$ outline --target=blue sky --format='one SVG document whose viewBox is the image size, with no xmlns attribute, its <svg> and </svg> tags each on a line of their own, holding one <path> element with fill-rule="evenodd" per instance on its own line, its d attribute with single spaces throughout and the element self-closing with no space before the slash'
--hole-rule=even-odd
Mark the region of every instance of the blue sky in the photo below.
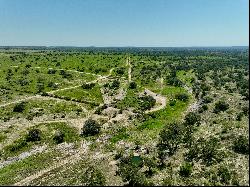
<svg viewBox="0 0 250 187">
<path fill-rule="evenodd" d="M 249 17 L 248 0 L 0 0 L 0 45 L 42 45 L 49 46 L 53 45 L 80 46 L 163 46 L 167 47 L 190 46 L 222 46 L 249 45 Z"/>
</svg>

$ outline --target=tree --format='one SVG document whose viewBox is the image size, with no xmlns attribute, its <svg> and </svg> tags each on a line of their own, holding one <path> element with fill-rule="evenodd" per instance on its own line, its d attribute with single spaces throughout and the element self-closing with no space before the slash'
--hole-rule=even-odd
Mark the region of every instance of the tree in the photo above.
<svg viewBox="0 0 250 187">
<path fill-rule="evenodd" d="M 93 166 L 90 166 L 86 171 L 83 176 L 84 180 L 86 186 L 104 186 L 106 182 L 106 181 L 105 177 L 101 171 Z"/>
<path fill-rule="evenodd" d="M 22 103 L 18 103 L 14 106 L 13 111 L 14 112 L 19 112 L 20 113 L 24 111 L 25 109 L 26 102 L 20 102 Z"/>
<path fill-rule="evenodd" d="M 188 94 L 182 93 L 180 93 L 176 95 L 176 99 L 181 100 L 179 101 L 187 102 L 189 98 Z"/>
<path fill-rule="evenodd" d="M 215 103 L 214 113 L 216 113 L 216 114 L 222 111 L 227 111 L 225 110 L 229 109 L 229 104 L 228 104 L 224 101 L 217 101 L 219 102 Z"/>
<path fill-rule="evenodd" d="M 239 137 L 234 140 L 233 149 L 236 153 L 245 154 L 249 154 L 249 140 L 245 137 L 242 135 L 239 136 Z"/>
<path fill-rule="evenodd" d="M 53 140 L 58 144 L 63 142 L 64 140 L 64 136 L 65 136 L 63 132 L 59 130 L 57 130 L 54 135 Z"/>
<path fill-rule="evenodd" d="M 193 164 L 188 162 L 185 162 L 180 168 L 179 174 L 183 177 L 189 177 L 191 175 L 192 171 Z"/>
<path fill-rule="evenodd" d="M 143 96 L 139 98 L 141 102 L 140 106 L 141 110 L 148 110 L 150 109 L 155 105 L 156 101 L 152 96 L 148 95 L 144 96 Z"/>
<path fill-rule="evenodd" d="M 219 168 L 217 175 L 219 176 L 220 180 L 220 182 L 227 184 L 229 184 L 230 179 L 231 181 L 232 175 L 232 174 L 227 167 L 223 166 Z"/>
<path fill-rule="evenodd" d="M 193 112 L 189 112 L 185 117 L 185 124 L 189 126 L 198 125 L 196 126 L 200 125 L 200 121 L 201 119 L 200 115 L 196 114 L 198 113 Z"/>
<path fill-rule="evenodd" d="M 137 85 L 136 82 L 130 82 L 129 87 L 131 89 L 136 89 Z"/>
<path fill-rule="evenodd" d="M 204 138 L 200 138 L 195 142 L 193 142 L 189 149 L 189 151 L 185 154 L 186 158 L 186 160 L 191 162 L 192 161 L 194 160 L 199 161 L 200 159 L 208 166 L 214 164 L 214 163 L 222 161 L 222 160 L 225 155 L 219 150 L 220 146 L 219 142 L 217 138 L 212 138 L 208 140 L 205 140 Z"/>
<path fill-rule="evenodd" d="M 158 153 L 161 159 L 164 159 L 165 156 L 172 156 L 177 150 L 179 145 L 182 141 L 183 131 L 183 126 L 182 124 L 172 123 L 170 124 L 165 126 L 163 130 L 160 133 L 160 139 L 158 145 L 157 144 L 158 149 Z"/>
<path fill-rule="evenodd" d="M 116 73 L 120 75 L 123 75 L 125 71 L 125 68 L 124 67 L 120 67 L 116 69 Z"/>
<path fill-rule="evenodd" d="M 31 129 L 28 133 L 27 137 L 26 135 L 26 140 L 27 142 L 32 141 L 30 142 L 39 141 L 41 140 L 41 131 L 38 129 Z"/>
<path fill-rule="evenodd" d="M 37 91 L 38 89 L 37 93 L 39 93 L 43 91 L 45 87 L 43 82 L 37 82 Z"/>
<path fill-rule="evenodd" d="M 143 162 L 133 162 L 133 156 L 128 156 L 130 157 L 122 157 L 118 165 L 118 172 L 117 172 L 121 177 L 123 181 L 124 182 L 128 183 L 129 186 L 147 186 L 151 184 L 148 182 L 146 177 L 144 173 L 139 170 L 143 167 Z"/>
<path fill-rule="evenodd" d="M 92 89 L 95 85 L 95 83 L 84 83 L 83 85 L 82 83 L 82 88 L 85 89 Z"/>
<path fill-rule="evenodd" d="M 82 129 L 81 135 L 87 136 L 91 136 L 95 135 L 99 133 L 101 128 L 100 124 L 98 124 L 95 120 L 89 119 L 86 121 L 85 122 Z"/>
<path fill-rule="evenodd" d="M 119 88 L 120 84 L 121 83 L 117 80 L 115 80 L 111 83 L 110 87 L 111 89 L 115 89 Z"/>
<path fill-rule="evenodd" d="M 55 74 L 57 70 L 51 69 L 49 69 L 48 72 L 48 74 Z"/>
</svg>

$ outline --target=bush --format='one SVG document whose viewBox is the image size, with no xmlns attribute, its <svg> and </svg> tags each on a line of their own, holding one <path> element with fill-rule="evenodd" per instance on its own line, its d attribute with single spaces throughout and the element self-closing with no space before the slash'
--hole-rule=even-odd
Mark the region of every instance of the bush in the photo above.
<svg viewBox="0 0 250 187">
<path fill-rule="evenodd" d="M 57 70 L 51 69 L 49 69 L 48 72 L 48 74 L 55 74 Z"/>
<path fill-rule="evenodd" d="M 241 135 L 236 139 L 235 139 L 233 147 L 233 149 L 236 153 L 245 154 L 249 154 L 249 140 L 245 137 Z"/>
<path fill-rule="evenodd" d="M 189 112 L 185 117 L 185 124 L 189 126 L 192 126 L 196 124 L 197 126 L 200 125 L 200 121 L 201 119 L 200 115 L 197 114 L 193 112 Z"/>
<path fill-rule="evenodd" d="M 246 106 L 242 108 L 243 114 L 247 116 L 248 116 L 249 112 L 249 106 Z"/>
<path fill-rule="evenodd" d="M 183 164 L 180 168 L 179 174 L 183 177 L 189 177 L 191 174 L 193 165 L 190 163 L 187 162 Z"/>
<path fill-rule="evenodd" d="M 10 152 L 15 152 L 20 150 L 27 145 L 27 142 L 24 140 L 20 140 L 22 141 L 17 142 L 13 145 L 11 145 L 8 147 L 6 148 L 9 149 Z"/>
<path fill-rule="evenodd" d="M 82 86 L 83 89 L 92 89 L 95 85 L 95 83 L 84 83 Z"/>
<path fill-rule="evenodd" d="M 152 96 L 148 95 L 146 96 L 144 96 L 139 98 L 141 102 L 140 107 L 141 110 L 148 110 L 150 109 L 155 105 L 156 101 Z"/>
<path fill-rule="evenodd" d="M 136 89 L 137 85 L 135 82 L 130 82 L 129 87 L 131 89 Z"/>
<path fill-rule="evenodd" d="M 175 99 L 171 99 L 169 103 L 170 106 L 174 106 L 176 104 L 176 100 Z"/>
<path fill-rule="evenodd" d="M 100 124 L 99 124 L 95 121 L 91 119 L 88 119 L 84 124 L 82 130 L 81 135 L 87 136 L 91 136 L 95 135 L 99 133 L 101 128 Z"/>
<path fill-rule="evenodd" d="M 125 68 L 124 67 L 120 67 L 116 69 L 116 73 L 120 75 L 123 75 L 125 72 Z"/>
<path fill-rule="evenodd" d="M 228 104 L 224 101 L 217 101 L 219 102 L 215 103 L 214 113 L 218 113 L 222 111 L 227 111 L 225 110 L 229 109 L 229 104 Z"/>
<path fill-rule="evenodd" d="M 243 116 L 244 116 L 243 112 L 241 112 L 237 114 L 236 119 L 237 121 L 241 121 Z"/>
<path fill-rule="evenodd" d="M 65 136 L 63 132 L 59 130 L 57 131 L 56 131 L 54 136 L 53 139 L 57 144 L 62 143 L 64 140 L 64 136 Z"/>
<path fill-rule="evenodd" d="M 96 114 L 100 115 L 102 111 L 101 107 L 99 107 L 95 110 L 94 114 Z"/>
<path fill-rule="evenodd" d="M 106 180 L 103 174 L 100 170 L 95 168 L 96 167 L 90 166 L 86 171 L 83 176 L 85 183 L 86 186 L 104 186 L 106 182 Z"/>
<path fill-rule="evenodd" d="M 176 99 L 181 100 L 179 101 L 187 102 L 189 98 L 188 94 L 182 93 L 181 94 L 177 94 L 176 97 Z"/>
<path fill-rule="evenodd" d="M 208 106 L 207 105 L 203 105 L 202 108 L 204 111 L 208 110 Z"/>
<path fill-rule="evenodd" d="M 182 140 L 183 132 L 183 128 L 182 124 L 171 123 L 171 124 L 165 126 L 163 130 L 160 133 L 160 139 L 158 145 L 157 144 L 158 149 L 158 153 L 160 158 L 163 159 L 167 154 L 167 156 L 171 156 L 177 151 L 178 147 Z"/>
<path fill-rule="evenodd" d="M 57 84 L 51 81 L 48 83 L 48 87 L 53 88 L 57 88 L 58 87 Z"/>
<path fill-rule="evenodd" d="M 214 163 L 222 161 L 223 157 L 224 157 L 223 153 L 219 151 L 219 148 L 218 139 L 214 138 L 208 139 L 210 140 L 204 140 L 202 137 L 195 142 L 194 141 L 191 147 L 190 147 L 188 152 L 186 155 L 186 160 L 191 162 L 192 161 L 194 160 L 199 161 L 200 159 L 208 166 L 214 164 Z"/>
<path fill-rule="evenodd" d="M 119 88 L 120 84 L 121 83 L 117 80 L 115 80 L 111 83 L 110 87 L 111 89 L 115 89 Z"/>
<path fill-rule="evenodd" d="M 41 131 L 38 129 L 31 129 L 28 133 L 27 137 L 26 135 L 26 140 L 27 142 L 32 141 L 30 142 L 39 141 L 41 140 Z"/>
<path fill-rule="evenodd" d="M 214 99 L 208 96 L 207 96 L 203 98 L 203 102 L 206 103 L 211 103 L 213 100 Z"/>
<path fill-rule="evenodd" d="M 205 104 L 206 105 L 202 105 L 202 107 L 198 109 L 198 112 L 201 113 L 207 110 L 208 110 L 208 106 Z"/>
<path fill-rule="evenodd" d="M 14 106 L 13 111 L 14 112 L 19 112 L 20 113 L 24 111 L 25 109 L 25 107 L 26 103 L 24 102 L 20 102 L 22 103 L 18 103 Z"/>
<path fill-rule="evenodd" d="M 224 165 L 223 167 L 220 167 L 218 171 L 218 175 L 220 178 L 220 182 L 227 184 L 229 184 L 229 183 L 231 179 L 232 178 L 231 173 L 228 169 L 228 167 L 227 169 Z"/>
<path fill-rule="evenodd" d="M 128 182 L 128 185 L 131 186 L 145 186 L 149 185 L 149 183 L 144 173 L 143 174 L 140 170 L 143 166 L 143 164 L 139 164 L 135 163 L 132 161 L 134 157 L 122 157 L 120 162 L 118 166 L 118 172 L 117 172 L 121 177 L 123 181 L 124 182 Z"/>
</svg>

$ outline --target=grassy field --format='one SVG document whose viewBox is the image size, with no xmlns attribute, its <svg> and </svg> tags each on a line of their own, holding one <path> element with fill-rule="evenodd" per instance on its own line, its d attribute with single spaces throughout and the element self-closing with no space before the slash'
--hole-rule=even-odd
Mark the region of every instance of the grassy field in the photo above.
<svg viewBox="0 0 250 187">
<path fill-rule="evenodd" d="M 135 48 L 124 51 L 100 50 L 69 51 L 59 50 L 24 50 L 18 51 L 12 50 L 0 51 L 0 185 L 12 185 L 16 183 L 24 185 L 168 185 L 249 185 L 249 152 L 249 85 L 248 52 L 243 50 L 208 51 L 200 50 L 153 50 Z"/>
</svg>

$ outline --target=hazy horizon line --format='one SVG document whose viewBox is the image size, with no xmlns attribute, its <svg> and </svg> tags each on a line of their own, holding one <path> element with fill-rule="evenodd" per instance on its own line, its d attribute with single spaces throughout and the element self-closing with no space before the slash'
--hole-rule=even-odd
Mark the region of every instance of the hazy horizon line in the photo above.
<svg viewBox="0 0 250 187">
<path fill-rule="evenodd" d="M 135 48 L 151 47 L 152 48 L 173 48 L 190 47 L 249 47 L 249 45 L 225 45 L 211 46 L 213 45 L 204 46 L 206 45 L 202 46 L 96 46 L 92 45 L 86 46 L 82 46 L 66 45 L 34 45 L 0 45 L 0 47 L 48 47 L 46 48 L 53 47 L 72 47 L 87 48 L 85 47 L 91 48 L 89 47 L 96 48 L 109 48 L 113 47 L 128 48 L 128 47 Z"/>
</svg>

